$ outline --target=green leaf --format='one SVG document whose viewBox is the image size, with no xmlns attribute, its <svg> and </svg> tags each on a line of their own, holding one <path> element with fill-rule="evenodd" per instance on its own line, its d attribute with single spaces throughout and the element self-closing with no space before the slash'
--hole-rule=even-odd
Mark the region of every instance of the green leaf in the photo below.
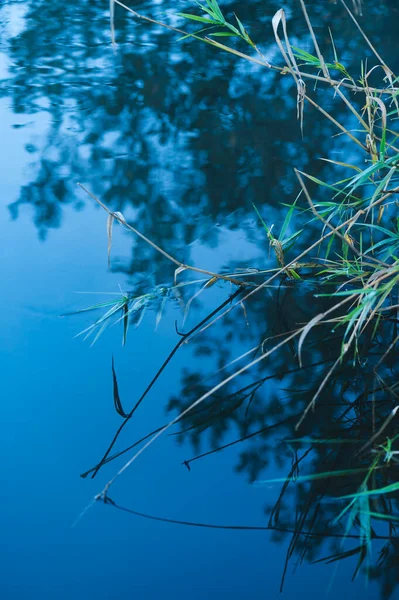
<svg viewBox="0 0 399 600">
<path fill-rule="evenodd" d="M 283 241 L 285 234 L 291 220 L 293 213 L 295 209 L 297 200 L 294 201 L 294 202 L 287 213 L 280 232 L 279 239 L 281 241 Z"/>
<path fill-rule="evenodd" d="M 311 475 L 297 477 L 295 480 L 297 482 L 305 482 L 328 478 L 333 477 L 337 477 L 348 476 L 360 473 L 368 472 L 370 468 L 359 468 L 357 469 L 340 470 L 332 471 L 328 472 L 318 473 Z M 276 478 L 267 480 L 257 481 L 254 483 L 261 485 L 261 484 L 282 483 L 286 482 L 286 478 Z M 353 496 L 346 496 L 343 498 L 348 498 Z M 397 485 L 399 486 L 399 482 Z"/>
<path fill-rule="evenodd" d="M 294 244 L 294 241 L 300 236 L 304 229 L 300 229 L 302 230 L 297 231 L 287 238 L 281 241 L 281 243 L 283 247 L 286 252 L 290 250 Z"/>
<path fill-rule="evenodd" d="M 217 33 L 212 33 L 208 35 L 211 37 L 239 37 L 238 34 L 234 33 L 224 32 L 215 32 Z"/>
<path fill-rule="evenodd" d="M 347 185 L 346 188 L 350 187 L 352 192 L 359 186 L 363 184 L 370 179 L 371 176 L 384 167 L 384 163 L 380 162 L 376 162 L 367 168 L 357 175 L 353 177 Z"/>
<path fill-rule="evenodd" d="M 359 498 L 365 496 L 382 495 L 398 491 L 399 489 L 399 482 L 381 488 L 370 490 L 365 491 L 354 494 L 343 496 L 339 499 Z"/>
<path fill-rule="evenodd" d="M 339 188 L 333 185 L 327 183 L 313 176 L 303 172 L 299 172 L 304 176 L 306 177 L 310 180 L 319 185 L 327 188 L 338 193 L 338 194 L 342 194 L 345 192 Z M 349 180 L 352 181 L 352 178 Z"/>
<path fill-rule="evenodd" d="M 274 238 L 274 237 L 271 232 L 271 230 L 266 224 L 257 208 L 253 202 L 252 204 L 253 206 L 257 214 L 257 215 L 261 222 L 266 232 L 269 239 L 269 240 L 273 240 Z"/>
<path fill-rule="evenodd" d="M 297 47 L 293 46 L 291 46 L 295 56 L 300 59 L 315 65 L 320 66 L 320 62 L 318 58 L 315 56 Z"/>
<path fill-rule="evenodd" d="M 395 516 L 393 515 L 369 511 L 368 513 L 371 517 L 376 519 L 397 522 L 399 521 L 399 516 Z M 358 513 L 361 514 L 361 511 Z"/>
<path fill-rule="evenodd" d="M 184 13 L 177 13 L 177 16 L 188 19 L 204 23 L 211 24 L 219 24 L 218 21 L 212 20 L 208 18 L 202 17 L 196 15 Z"/>
<path fill-rule="evenodd" d="M 235 16 L 237 22 L 241 33 L 244 38 L 244 39 L 248 40 L 249 38 L 249 37 L 242 23 L 239 19 L 235 13 L 234 17 Z"/>
<path fill-rule="evenodd" d="M 367 223 L 364 224 L 365 227 L 376 229 L 385 235 L 396 240 L 398 240 L 399 238 L 398 234 L 389 230 L 378 225 L 371 224 Z"/>
<path fill-rule="evenodd" d="M 220 21 L 224 22 L 225 20 L 224 16 L 218 4 L 217 0 L 206 0 L 208 5 L 211 9 L 217 16 Z"/>
<path fill-rule="evenodd" d="M 228 28 L 232 31 L 238 36 L 241 37 L 241 35 L 238 29 L 234 26 L 229 23 L 226 22 L 225 25 Z"/>
<path fill-rule="evenodd" d="M 206 13 L 208 14 L 215 20 L 219 23 L 222 22 L 223 24 L 224 19 L 220 20 L 219 16 L 217 14 L 216 15 L 214 10 L 207 8 L 203 5 L 198 2 L 196 2 L 199 7 Z"/>
<path fill-rule="evenodd" d="M 186 35 L 182 36 L 176 40 L 179 42 L 192 37 L 194 38 L 199 35 L 199 34 L 210 30 L 215 28 L 218 25 L 210 25 L 210 26 L 202 28 L 201 29 Z M 200 39 L 202 38 L 198 38 L 196 39 Z M 207 34 L 210 35 L 212 34 Z"/>
<path fill-rule="evenodd" d="M 114 306 L 116 303 L 121 302 L 120 299 L 115 299 L 113 300 L 101 303 L 73 311 L 61 314 L 62 317 L 67 316 L 75 315 L 86 312 L 96 310 L 110 306 Z"/>
</svg>

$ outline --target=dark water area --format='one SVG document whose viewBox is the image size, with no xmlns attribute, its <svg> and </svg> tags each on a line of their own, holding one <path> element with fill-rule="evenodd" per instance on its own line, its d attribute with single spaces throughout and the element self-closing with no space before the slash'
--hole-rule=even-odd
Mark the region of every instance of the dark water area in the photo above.
<svg viewBox="0 0 399 600">
<path fill-rule="evenodd" d="M 177 34 L 135 19 L 117 5 L 115 14 L 116 48 L 111 43 L 108 1 L 3 0 L 0 4 L 0 170 L 1 272 L 0 349 L 2 370 L 0 536 L 0 595 L 4 600 L 56 600 L 277 598 L 286 564 L 283 597 L 311 599 L 329 595 L 343 600 L 359 593 L 364 599 L 397 598 L 398 551 L 387 568 L 375 569 L 369 582 L 362 572 L 351 582 L 357 558 L 330 564 L 314 562 L 342 550 L 340 537 L 323 535 L 334 516 L 330 501 L 306 495 L 301 485 L 274 510 L 282 484 L 255 482 L 286 477 L 302 449 L 285 443 L 301 411 L 296 402 L 314 377 L 321 377 L 317 365 L 331 361 L 337 348 L 319 341 L 306 356 L 317 370 L 297 372 L 294 348 L 286 348 L 210 397 L 203 406 L 157 439 L 114 482 L 108 496 L 119 505 L 146 515 L 200 524 L 244 526 L 249 529 L 210 528 L 168 523 L 125 512 L 109 503 L 91 501 L 133 454 L 132 450 L 103 466 L 95 478 L 79 476 L 98 463 L 123 419 L 115 410 L 111 362 L 113 356 L 122 406 L 129 412 L 179 340 L 179 333 L 195 326 L 235 291 L 229 283 L 212 285 L 192 300 L 186 320 L 182 308 L 204 284 L 182 286 L 180 299 L 169 295 L 164 303 L 154 294 L 173 285 L 175 266 L 142 240 L 114 224 L 110 269 L 107 265 L 106 213 L 79 187 L 78 181 L 152 241 L 181 261 L 214 272 L 233 273 L 235 269 L 271 269 L 276 261 L 252 204 L 278 229 L 299 191 L 294 166 L 323 179 L 331 168 L 321 157 L 356 163 L 355 150 L 324 117 L 306 106 L 303 137 L 296 116 L 296 93 L 289 78 L 190 40 L 177 41 Z M 168 422 L 220 380 L 219 368 L 229 376 L 240 362 L 228 364 L 266 339 L 314 316 L 317 284 L 311 279 L 298 289 L 286 282 L 266 290 L 181 346 L 123 431 L 112 452 L 120 451 Z M 270 22 L 280 6 L 285 7 L 290 33 L 299 47 L 311 48 L 298 1 L 250 0 L 244 3 L 220 2 L 227 14 L 237 13 L 269 61 L 280 62 Z M 341 63 L 358 74 L 362 57 L 376 62 L 340 4 L 320 0 L 307 3 L 323 50 L 330 45 L 330 26 Z M 118 296 L 120 291 L 151 295 L 147 310 L 138 312 L 122 348 L 123 321 L 106 329 L 94 344 L 75 335 L 91 325 L 99 313 L 59 316 Z M 391 68 L 399 72 L 398 34 L 399 10 L 396 0 L 364 0 L 361 24 Z M 130 4 L 137 12 L 182 27 L 177 11 L 194 12 L 195 4 L 154 0 Z M 307 435 L 317 426 L 319 432 L 333 436 L 328 407 L 311 415 Z M 329 458 L 320 448 L 310 458 L 314 469 L 324 471 Z M 290 556 L 293 533 L 298 526 L 308 530 L 313 521 L 313 535 L 303 536 Z M 344 108 L 330 96 L 330 112 L 338 119 Z M 312 242 L 312 227 L 305 228 L 299 244 Z M 344 120 L 348 129 L 357 125 L 349 111 Z M 177 274 L 180 282 L 197 279 L 186 272 Z M 280 429 L 265 430 L 281 420 L 287 423 Z M 342 496 L 339 482 L 329 496 Z M 250 529 L 268 526 L 272 520 L 275 531 Z M 356 542 L 347 538 L 343 549 L 349 550 Z M 367 377 L 366 363 L 358 381 Z M 226 445 L 222 451 L 199 456 Z"/>
</svg>

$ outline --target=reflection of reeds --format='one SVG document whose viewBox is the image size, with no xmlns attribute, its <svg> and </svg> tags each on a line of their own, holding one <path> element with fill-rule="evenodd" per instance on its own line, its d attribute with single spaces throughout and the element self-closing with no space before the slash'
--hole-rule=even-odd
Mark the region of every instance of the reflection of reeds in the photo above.
<svg viewBox="0 0 399 600">
<path fill-rule="evenodd" d="M 298 118 L 302 131 L 311 126 L 304 117 L 306 102 L 324 115 L 340 133 L 353 142 L 357 157 L 356 164 L 325 159 L 335 171 L 341 169 L 343 174 L 338 181 L 323 181 L 310 174 L 296 170 L 300 194 L 293 203 L 278 235 L 272 233 L 273 226 L 262 217 L 263 210 L 254 207 L 279 265 L 260 284 L 249 281 L 247 272 L 232 274 L 215 273 L 182 263 L 128 224 L 121 213 L 113 213 L 84 188 L 108 213 L 108 255 L 111 249 L 113 221 L 118 221 L 176 266 L 176 276 L 183 271 L 193 271 L 207 276 L 194 298 L 217 281 L 237 285 L 233 295 L 181 339 L 131 411 L 125 412 L 120 401 L 115 370 L 112 364 L 115 407 L 124 420 L 100 462 L 85 474 L 95 475 L 100 468 L 140 443 L 145 442 L 108 483 L 98 498 L 117 507 L 107 494 L 113 483 L 156 439 L 175 425 L 196 415 L 234 381 L 289 345 L 294 349 L 299 371 L 303 370 L 303 356 L 309 348 L 309 339 L 321 330 L 327 332 L 324 344 L 339 336 L 339 349 L 335 356 L 321 363 L 326 370 L 289 417 L 184 462 L 187 467 L 194 461 L 290 422 L 293 436 L 298 436 L 322 407 L 330 406 L 323 396 L 340 375 L 350 382 L 366 359 L 370 363 L 371 383 L 364 393 L 365 413 L 357 398 L 352 404 L 342 400 L 342 414 L 332 422 L 338 434 L 333 438 L 310 435 L 286 439 L 283 443 L 295 447 L 293 465 L 273 510 L 270 523 L 277 531 L 284 494 L 293 481 L 302 488 L 307 484 L 310 490 L 303 510 L 289 530 L 294 532 L 287 559 L 304 543 L 301 537 L 308 524 L 307 536 L 323 534 L 314 530 L 320 503 L 329 497 L 339 504 L 328 531 L 344 540 L 355 537 L 360 543 L 355 549 L 345 550 L 341 547 L 326 559 L 330 562 L 357 555 L 356 574 L 362 565 L 370 565 L 372 539 L 386 539 L 394 548 L 397 498 L 399 485 L 396 481 L 398 446 L 396 419 L 398 392 L 394 368 L 387 369 L 386 363 L 398 345 L 397 327 L 399 270 L 399 221 L 396 217 L 399 155 L 395 120 L 399 115 L 397 78 L 378 53 L 343 0 L 343 4 L 378 62 L 369 70 L 363 62 L 360 77 L 351 74 L 339 60 L 331 34 L 331 60 L 326 60 L 320 49 L 304 1 L 300 3 L 314 49 L 313 54 L 291 44 L 284 10 L 278 10 L 272 21 L 274 36 L 283 61 L 283 65 L 272 65 L 265 58 L 238 17 L 228 21 L 216 0 L 205 0 L 201 13 L 181 13 L 181 17 L 202 28 L 191 33 L 141 15 L 117 0 L 111 0 L 111 29 L 114 42 L 113 8 L 116 3 L 139 19 L 164 26 L 186 38 L 192 38 L 292 78 L 296 89 Z M 124 450 L 112 455 L 111 451 L 121 431 L 172 357 L 185 341 L 194 339 L 239 306 L 278 280 L 291 280 L 290 285 L 299 285 L 310 268 L 324 292 L 314 297 L 314 317 L 294 329 L 266 340 L 237 359 L 244 363 L 180 409 L 176 417 Z M 173 285 L 139 296 L 126 295 L 112 303 L 101 305 L 108 310 L 84 332 L 97 331 L 97 338 L 111 318 L 119 313 L 126 340 L 129 318 L 161 300 L 161 308 L 171 292 L 182 286 L 174 281 Z M 331 90 L 336 98 L 357 122 L 357 129 L 348 129 L 308 93 L 306 83 L 310 81 Z M 185 425 L 181 433 L 211 427 L 214 422 L 242 407 L 244 401 L 251 401 L 268 376 L 237 392 L 229 409 L 207 415 L 198 423 Z M 327 463 L 333 467 L 299 476 L 299 463 L 312 451 L 323 446 L 330 448 Z M 301 248 L 300 232 L 310 223 L 320 230 L 311 245 Z M 218 40 L 231 38 L 248 47 L 251 55 Z M 374 522 L 388 522 L 389 536 L 376 535 Z M 345 493 L 331 494 L 333 479 L 341 479 Z M 292 233 L 292 222 L 297 217 L 303 220 L 308 215 L 310 220 Z M 318 309 L 320 295 L 330 299 L 331 305 L 325 310 Z M 379 88 L 370 85 L 371 73 L 382 76 Z M 355 13 L 361 14 L 361 0 L 352 0 Z M 350 443 L 361 444 L 361 450 L 347 453 Z M 332 527 L 339 528 L 345 516 L 346 522 L 340 535 L 334 533 Z M 307 448 L 300 458 L 297 453 L 298 444 Z M 359 110 L 356 95 L 363 97 L 363 108 Z M 306 260 L 312 251 L 318 254 L 317 259 Z M 366 427 L 360 417 L 367 413 Z"/>
</svg>

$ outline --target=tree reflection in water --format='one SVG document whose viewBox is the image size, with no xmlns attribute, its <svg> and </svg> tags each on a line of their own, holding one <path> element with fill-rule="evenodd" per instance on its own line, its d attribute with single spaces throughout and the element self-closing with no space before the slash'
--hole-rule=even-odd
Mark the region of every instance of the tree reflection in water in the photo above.
<svg viewBox="0 0 399 600">
<path fill-rule="evenodd" d="M 278 74 L 239 62 L 188 40 L 177 43 L 171 33 L 130 20 L 123 11 L 116 10 L 117 50 L 110 45 L 109 16 L 102 3 L 25 1 L 24 29 L 1 47 L 9 58 L 8 74 L 0 83 L 0 96 L 10 99 L 15 115 L 46 113 L 48 125 L 37 145 L 34 139 L 26 148 L 32 157 L 31 176 L 9 208 L 14 219 L 25 204 L 32 206 L 39 234 L 44 240 L 49 229 L 61 226 L 64 207 L 69 204 L 82 211 L 87 200 L 75 187 L 77 181 L 89 182 L 91 188 L 112 210 L 133 213 L 132 222 L 148 237 L 175 255 L 183 250 L 188 261 L 192 242 L 205 237 L 207 246 L 218 248 L 222 224 L 264 250 L 264 231 L 256 226 L 252 203 L 267 211 L 270 222 L 282 223 L 280 203 L 291 203 L 298 189 L 292 165 L 321 178 L 328 167 L 317 158 L 332 155 L 339 161 L 351 151 L 342 138 L 333 138 L 333 125 L 316 113 L 305 114 L 305 132 L 303 141 L 296 120 L 296 98 L 289 81 Z M 287 557 L 314 562 L 327 555 L 332 560 L 354 555 L 357 566 L 367 564 L 362 510 L 346 514 L 337 524 L 333 521 L 348 502 L 338 498 L 358 491 L 370 464 L 370 431 L 382 429 L 396 403 L 397 356 L 395 348 L 375 373 L 388 341 L 396 339 L 397 319 L 387 318 L 375 339 L 366 329 L 355 368 L 347 357 L 331 377 L 315 411 L 309 413 L 298 431 L 295 425 L 340 349 L 340 337 L 332 338 L 326 325 L 315 329 L 307 343 L 303 369 L 298 369 L 296 340 L 208 399 L 180 422 L 176 441 L 190 441 L 194 451 L 183 463 L 194 472 L 197 460 L 211 460 L 215 452 L 228 452 L 232 444 L 240 446 L 239 461 L 234 467 L 252 482 L 266 477 L 267 466 L 274 462 L 290 473 L 276 505 L 265 507 L 269 527 L 275 529 L 275 540 L 291 536 Z M 316 283 L 311 277 L 300 283 L 285 280 L 271 293 L 256 294 L 245 306 L 249 328 L 237 308 L 223 318 L 223 328 L 210 328 L 190 341 L 197 358 L 206 355 L 218 369 L 235 359 L 234 347 L 252 348 L 299 326 L 328 306 L 328 300 L 320 298 L 317 308 L 313 305 Z M 381 553 L 368 573 L 381 581 L 384 598 L 393 593 L 398 579 L 398 546 L 395 532 L 396 492 L 368 500 L 374 514 L 371 531 Z M 317 24 L 331 23 L 340 61 L 358 72 L 358 55 L 365 53 L 361 41 L 355 37 L 342 7 L 320 2 L 311 8 Z M 266 56 L 272 56 L 275 48 L 269 20 L 280 4 L 271 1 L 266 10 L 255 0 L 243 4 L 231 2 L 228 10 L 239 13 Z M 131 276 L 132 287 L 139 291 L 147 286 L 150 273 L 154 286 L 164 283 L 165 260 L 146 246 L 134 246 L 132 260 L 116 267 Z M 169 410 L 178 415 L 214 383 L 198 367 L 198 359 L 182 374 L 181 393 L 169 401 Z M 367 5 L 368 22 L 373 24 L 373 42 L 390 56 L 397 33 L 395 20 L 373 18 L 382 13 L 397 14 L 396 1 Z M 380 488 L 396 482 L 396 457 L 381 449 L 378 477 Z M 291 30 L 298 32 L 298 45 L 306 46 L 307 38 L 295 1 L 287 2 Z M 302 475 L 351 470 L 351 475 L 292 482 Z M 394 418 L 384 428 L 380 443 L 396 437 Z M 144 2 L 139 10 L 157 18 L 161 8 Z M 312 227 L 307 227 L 300 240 L 304 247 L 313 239 Z M 345 547 L 340 546 L 350 514 L 353 518 Z M 332 103 L 330 112 L 335 118 L 343 109 Z M 274 265 L 263 255 L 259 269 Z M 322 51 L 330 44 L 328 34 L 322 35 Z M 227 265 L 226 270 L 249 265 Z M 347 128 L 353 124 L 348 114 Z M 234 365 L 224 371 L 232 374 Z"/>
</svg>

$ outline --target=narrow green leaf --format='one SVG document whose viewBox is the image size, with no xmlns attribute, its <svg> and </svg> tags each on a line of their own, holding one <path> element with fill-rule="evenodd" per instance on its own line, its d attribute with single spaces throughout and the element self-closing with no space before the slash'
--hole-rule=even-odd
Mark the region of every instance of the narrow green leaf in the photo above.
<svg viewBox="0 0 399 600">
<path fill-rule="evenodd" d="M 235 13 L 235 17 L 241 33 L 244 38 L 244 39 L 248 39 L 248 35 L 242 23 Z"/>
<path fill-rule="evenodd" d="M 295 200 L 287 213 L 281 229 L 280 234 L 278 239 L 282 242 L 283 242 L 284 237 L 291 220 L 293 213 L 295 209 L 297 200 Z"/>
<path fill-rule="evenodd" d="M 398 491 L 399 489 L 399 482 L 381 488 L 370 490 L 365 491 L 354 494 L 343 496 L 339 499 L 359 498 L 365 496 L 383 495 L 386 494 Z"/>
<path fill-rule="evenodd" d="M 210 6 L 213 11 L 218 17 L 223 23 L 225 20 L 224 16 L 221 10 L 217 1 L 218 0 L 207 0 L 208 5 Z"/>
<path fill-rule="evenodd" d="M 252 203 L 253 207 L 265 230 L 269 239 L 273 240 L 274 238 L 274 237 L 271 232 L 271 230 L 266 224 L 257 208 L 254 203 Z"/>
<path fill-rule="evenodd" d="M 196 15 L 185 13 L 177 13 L 177 16 L 179 16 L 183 18 L 192 20 L 204 23 L 216 25 L 219 24 L 218 21 L 213 20 L 208 18 L 202 17 Z"/>
<path fill-rule="evenodd" d="M 314 475 L 307 475 L 296 478 L 295 482 L 307 482 L 322 479 L 333 477 L 342 477 L 354 475 L 359 473 L 363 473 L 369 471 L 369 468 L 359 468 L 357 469 L 339 470 L 327 472 L 312 474 Z M 254 482 L 259 485 L 268 484 L 279 483 L 283 483 L 286 481 L 286 477 L 259 481 Z M 343 498 L 349 498 L 353 496 L 346 496 Z M 399 486 L 399 482 L 397 485 Z"/>
<path fill-rule="evenodd" d="M 238 37 L 238 34 L 234 33 L 224 32 L 215 32 L 217 33 L 213 33 L 209 34 L 209 36 L 214 37 Z"/>
</svg>

